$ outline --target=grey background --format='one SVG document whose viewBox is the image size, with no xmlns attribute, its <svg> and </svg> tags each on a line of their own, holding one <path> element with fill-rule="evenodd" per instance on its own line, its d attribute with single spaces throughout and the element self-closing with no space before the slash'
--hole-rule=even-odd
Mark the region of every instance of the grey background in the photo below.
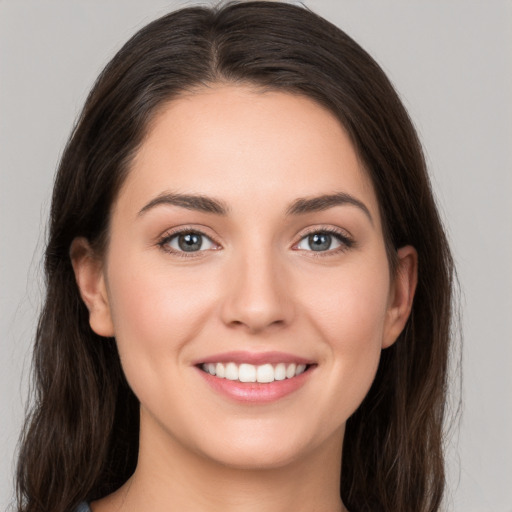
<svg viewBox="0 0 512 512">
<path fill-rule="evenodd" d="M 423 139 L 437 197 L 452 241 L 463 292 L 463 389 L 464 411 L 459 431 L 448 444 L 449 490 L 446 510 L 461 512 L 512 512 L 512 202 L 509 198 L 512 192 L 512 1 L 416 0 L 308 0 L 304 3 L 348 32 L 379 61 L 398 89 Z M 73 122 L 96 75 L 113 54 L 134 31 L 161 14 L 189 2 L 117 0 L 0 0 L 0 427 L 0 510 L 5 510 L 12 498 L 13 454 L 21 425 L 28 382 L 31 343 L 42 291 L 41 258 L 53 173 Z"/>
</svg>

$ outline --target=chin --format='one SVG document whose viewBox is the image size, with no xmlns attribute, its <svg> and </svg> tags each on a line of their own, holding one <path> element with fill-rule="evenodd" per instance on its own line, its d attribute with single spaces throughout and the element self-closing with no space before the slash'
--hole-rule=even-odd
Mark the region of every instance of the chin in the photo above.
<svg viewBox="0 0 512 512">
<path fill-rule="evenodd" d="M 256 428 L 226 429 L 219 429 L 218 432 L 225 432 L 221 439 L 211 439 L 207 444 L 201 443 L 199 450 L 211 460 L 229 468 L 244 470 L 268 470 L 281 468 L 309 458 L 314 453 L 322 452 L 321 445 L 328 446 L 328 450 L 341 450 L 343 431 L 337 431 L 330 436 L 326 432 L 316 433 L 304 429 L 301 433 L 296 421 L 293 425 L 265 425 L 263 421 Z"/>
<path fill-rule="evenodd" d="M 237 446 L 232 446 L 230 450 L 225 451 L 221 454 L 217 453 L 210 455 L 211 460 L 221 465 L 238 470 L 270 470 L 285 467 L 295 462 L 301 458 L 301 451 L 292 448 L 278 447 L 271 443 L 267 443 L 266 447 L 256 446 L 245 446 L 241 447 Z"/>
</svg>

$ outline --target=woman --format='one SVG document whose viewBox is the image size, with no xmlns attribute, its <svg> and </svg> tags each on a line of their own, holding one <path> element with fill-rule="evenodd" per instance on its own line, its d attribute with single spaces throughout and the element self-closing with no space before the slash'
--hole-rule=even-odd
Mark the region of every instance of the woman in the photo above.
<svg viewBox="0 0 512 512">
<path fill-rule="evenodd" d="M 55 185 L 46 258 L 47 295 L 38 330 L 35 349 L 37 400 L 25 432 L 18 470 L 19 511 L 71 511 L 86 499 L 94 512 L 118 510 L 223 510 L 438 511 L 444 484 L 442 429 L 451 310 L 452 260 L 431 192 L 421 149 L 413 127 L 394 90 L 376 63 L 342 31 L 303 8 L 275 2 L 248 2 L 215 9 L 191 8 L 169 14 L 145 27 L 124 46 L 98 78 L 63 155 Z"/>
</svg>

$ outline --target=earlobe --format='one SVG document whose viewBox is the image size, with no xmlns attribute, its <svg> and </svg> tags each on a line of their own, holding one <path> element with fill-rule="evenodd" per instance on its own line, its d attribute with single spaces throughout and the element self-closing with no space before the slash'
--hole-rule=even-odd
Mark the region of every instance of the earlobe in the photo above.
<svg viewBox="0 0 512 512">
<path fill-rule="evenodd" d="M 110 337 L 114 336 L 114 331 L 104 274 L 103 263 L 94 252 L 86 238 L 80 237 L 74 239 L 71 245 L 70 252 L 70 256 L 77 284 L 82 298 L 89 312 L 89 322 L 92 329 L 96 334 L 106 337 Z"/>
<path fill-rule="evenodd" d="M 397 250 L 398 263 L 391 289 L 386 322 L 385 334 L 383 340 L 382 348 L 386 348 L 392 345 L 396 340 L 404 328 L 411 311 L 417 283 L 418 256 L 415 248 L 411 246 L 405 246 Z"/>
</svg>

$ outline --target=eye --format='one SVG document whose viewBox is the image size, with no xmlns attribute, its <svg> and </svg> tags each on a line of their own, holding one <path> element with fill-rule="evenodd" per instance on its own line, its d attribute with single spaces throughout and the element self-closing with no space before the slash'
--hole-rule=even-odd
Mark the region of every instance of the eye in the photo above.
<svg viewBox="0 0 512 512">
<path fill-rule="evenodd" d="M 167 236 L 158 244 L 163 248 L 172 252 L 185 252 L 189 253 L 202 251 L 217 248 L 216 244 L 208 237 L 202 233 L 195 231 L 186 231 Z"/>
<path fill-rule="evenodd" d="M 301 239 L 296 246 L 297 249 L 309 251 L 320 252 L 334 251 L 337 249 L 342 249 L 351 247 L 353 243 L 349 238 L 337 232 L 322 231 L 318 231 L 309 234 Z"/>
</svg>

